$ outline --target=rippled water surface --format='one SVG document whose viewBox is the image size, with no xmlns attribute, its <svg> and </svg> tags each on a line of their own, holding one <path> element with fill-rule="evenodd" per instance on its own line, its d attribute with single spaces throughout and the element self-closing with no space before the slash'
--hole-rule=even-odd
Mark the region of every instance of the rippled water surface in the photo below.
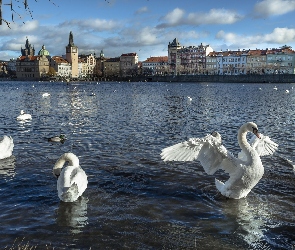
<svg viewBox="0 0 295 250">
<path fill-rule="evenodd" d="M 96 82 L 74 83 L 0 82 L 0 137 L 11 134 L 15 145 L 12 157 L 0 161 L 0 222 L 0 248 L 13 246 L 22 241 L 40 249 L 239 249 L 293 249 L 295 245 L 295 177 L 294 173 L 295 89 L 292 84 L 277 84 L 278 90 L 273 90 L 274 84 L 173 83 L 134 83 Z M 226 199 L 216 191 L 214 177 L 225 180 L 229 177 L 220 170 L 213 176 L 207 175 L 198 162 L 163 162 L 160 158 L 161 149 L 193 137 L 202 137 L 215 130 L 220 131 L 225 146 L 234 154 L 238 154 L 237 130 L 244 122 L 255 121 L 261 133 L 269 136 L 281 146 L 274 155 L 261 158 L 265 168 L 264 176 L 246 198 L 238 200 Z M 53 164 L 65 152 L 72 152 L 79 157 L 81 166 L 88 175 L 89 184 L 83 196 L 77 202 L 65 203 L 58 199 L 55 179 L 52 173 Z M 16 120 L 21 108 L 32 115 L 32 120 L 24 123 Z M 48 142 L 47 138 L 64 133 L 67 138 L 65 144 Z M 41 97 L 44 92 L 51 93 L 50 97 Z M 289 94 L 284 93 L 286 89 L 290 90 Z"/>
</svg>

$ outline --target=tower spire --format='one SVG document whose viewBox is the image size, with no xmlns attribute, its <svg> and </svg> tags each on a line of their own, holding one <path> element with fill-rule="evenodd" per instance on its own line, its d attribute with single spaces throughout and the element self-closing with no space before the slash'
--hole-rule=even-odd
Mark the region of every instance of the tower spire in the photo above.
<svg viewBox="0 0 295 250">
<path fill-rule="evenodd" d="M 68 46 L 74 46 L 73 35 L 72 31 L 70 31 L 69 38 L 69 42 Z"/>
</svg>

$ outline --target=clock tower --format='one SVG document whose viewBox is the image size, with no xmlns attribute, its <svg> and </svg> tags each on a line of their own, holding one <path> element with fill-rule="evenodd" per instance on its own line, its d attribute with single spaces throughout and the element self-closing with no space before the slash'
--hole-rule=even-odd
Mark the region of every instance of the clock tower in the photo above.
<svg viewBox="0 0 295 250">
<path fill-rule="evenodd" d="M 72 32 L 70 32 L 69 37 L 69 43 L 66 47 L 66 59 L 71 65 L 71 77 L 74 78 L 78 78 L 79 73 L 78 70 L 78 47 L 74 45 L 73 39 L 73 35 Z"/>
</svg>

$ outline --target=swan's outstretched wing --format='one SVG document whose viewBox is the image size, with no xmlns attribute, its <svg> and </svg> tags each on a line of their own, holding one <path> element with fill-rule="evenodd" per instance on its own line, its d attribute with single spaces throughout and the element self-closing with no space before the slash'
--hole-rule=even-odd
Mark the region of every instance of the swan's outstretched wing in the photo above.
<svg viewBox="0 0 295 250">
<path fill-rule="evenodd" d="M 261 156 L 272 155 L 277 149 L 279 145 L 272 141 L 268 136 L 264 136 L 263 134 L 260 134 L 260 139 L 255 135 L 253 135 L 249 142 L 252 148 L 256 150 L 259 156 Z M 243 151 L 241 151 L 238 156 L 240 159 L 244 159 L 245 157 L 245 155 Z"/>
<path fill-rule="evenodd" d="M 227 150 L 221 143 L 221 137 L 217 132 L 217 136 L 209 135 L 202 138 L 192 138 L 187 141 L 168 147 L 162 150 L 161 157 L 164 161 L 189 161 L 198 160 L 202 165 L 204 169 L 207 174 L 214 174 L 218 169 L 222 169 L 229 173 L 233 172 L 234 169 L 236 169 L 236 165 L 234 164 L 235 158 Z"/>
</svg>

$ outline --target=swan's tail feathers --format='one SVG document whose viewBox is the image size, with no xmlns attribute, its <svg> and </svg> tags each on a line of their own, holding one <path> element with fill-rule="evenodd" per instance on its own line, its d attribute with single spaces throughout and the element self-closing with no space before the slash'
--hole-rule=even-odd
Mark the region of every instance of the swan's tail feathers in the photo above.
<svg viewBox="0 0 295 250">
<path fill-rule="evenodd" d="M 60 198 L 61 198 L 62 201 L 67 202 L 72 202 L 78 199 L 79 195 L 79 191 L 78 186 L 76 183 L 74 183 L 70 186 L 72 187 L 65 187 L 64 186 L 63 191 Z"/>
<path fill-rule="evenodd" d="M 277 150 L 279 145 L 273 141 L 267 136 L 265 136 L 262 134 L 260 134 L 261 138 L 262 139 L 257 138 L 255 135 L 251 138 L 250 143 L 250 144 L 257 152 L 259 156 L 262 156 L 271 155 Z"/>
<path fill-rule="evenodd" d="M 224 191 L 224 188 L 225 184 L 221 181 L 220 181 L 217 179 L 215 179 L 215 183 L 216 187 L 222 195 Z"/>
</svg>

